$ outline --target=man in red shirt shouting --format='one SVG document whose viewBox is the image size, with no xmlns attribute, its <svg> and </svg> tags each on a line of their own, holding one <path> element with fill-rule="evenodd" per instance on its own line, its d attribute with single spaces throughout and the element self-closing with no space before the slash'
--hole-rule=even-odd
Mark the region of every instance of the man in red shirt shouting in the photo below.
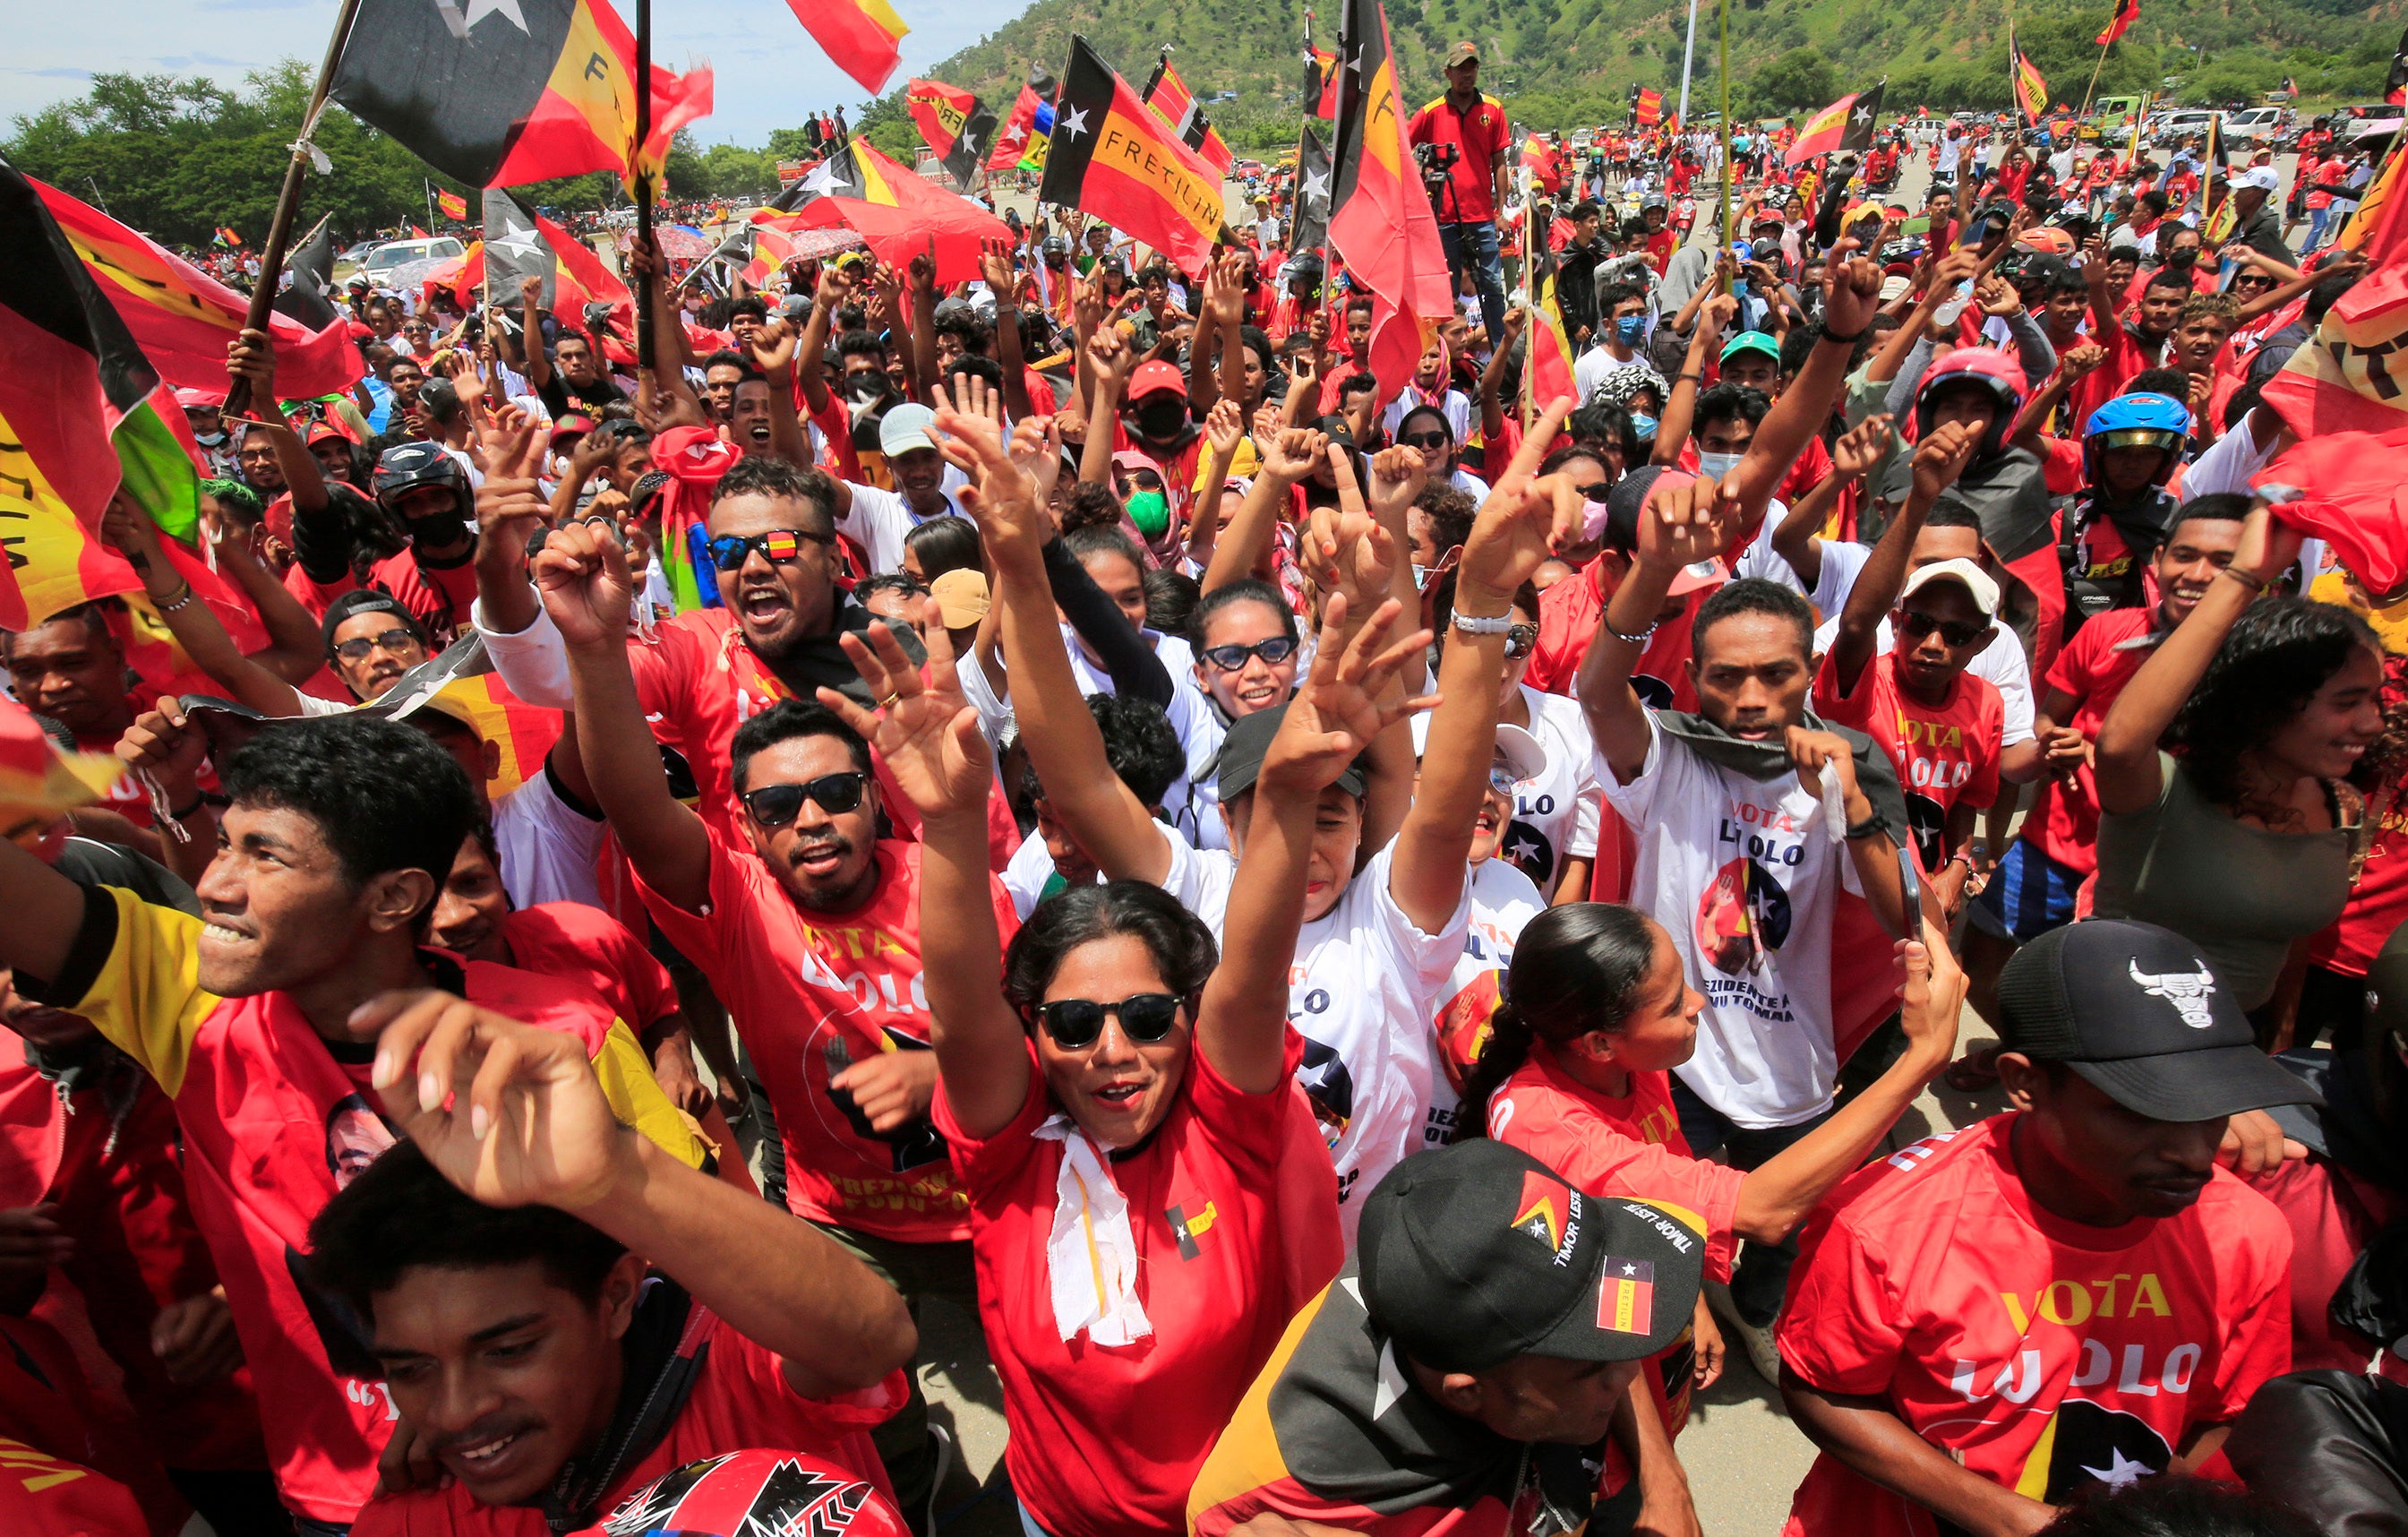
<svg viewBox="0 0 2408 1537">
<path fill-rule="evenodd" d="M 1506 166 L 1511 130 L 1500 102 L 1478 90 L 1479 58 L 1475 44 L 1462 40 L 1450 49 L 1445 61 L 1446 93 L 1424 106 L 1410 122 L 1409 136 L 1427 172 L 1445 171 L 1433 194 L 1442 240 L 1451 271 L 1469 274 L 1480 295 L 1484 322 L 1492 344 L 1502 343 L 1505 299 L 1497 218 L 1506 200 Z"/>
</svg>

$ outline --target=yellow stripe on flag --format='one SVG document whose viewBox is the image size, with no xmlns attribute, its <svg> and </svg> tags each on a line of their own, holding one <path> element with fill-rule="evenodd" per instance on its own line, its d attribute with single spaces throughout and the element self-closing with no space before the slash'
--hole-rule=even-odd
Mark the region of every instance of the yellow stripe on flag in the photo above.
<svg viewBox="0 0 2408 1537">
<path fill-rule="evenodd" d="M 895 40 L 899 41 L 910 30 L 886 0 L 853 0 L 854 7 L 861 14 Z"/>
<path fill-rule="evenodd" d="M 1153 191 L 1176 209 L 1182 220 L 1208 238 L 1217 233 L 1223 222 L 1223 202 L 1219 187 L 1165 149 L 1164 130 L 1159 124 L 1138 122 L 1114 110 L 1108 115 L 1089 165 L 1090 175 L 1097 168 L 1108 168 Z"/>
</svg>

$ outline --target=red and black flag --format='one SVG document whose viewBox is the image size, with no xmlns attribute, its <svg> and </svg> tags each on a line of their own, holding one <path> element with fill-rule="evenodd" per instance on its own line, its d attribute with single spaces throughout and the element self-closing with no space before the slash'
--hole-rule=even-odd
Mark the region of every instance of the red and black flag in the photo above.
<svg viewBox="0 0 2408 1537">
<path fill-rule="evenodd" d="M 1635 125 L 1641 128 L 1655 127 L 1661 122 L 1663 112 L 1661 93 L 1650 88 L 1641 88 L 1635 94 L 1633 101 L 1633 118 Z"/>
<path fill-rule="evenodd" d="M 2117 41 L 2138 18 L 2140 11 L 2140 0 L 2117 0 L 2116 9 L 2103 32 L 2095 39 L 2102 48 Z"/>
<path fill-rule="evenodd" d="M 1301 129 L 1290 250 L 1299 252 L 1316 250 L 1326 244 L 1333 164 L 1328 151 L 1308 121 Z"/>
<path fill-rule="evenodd" d="M 1412 154 L 1383 9 L 1377 0 L 1344 0 L 1340 38 L 1340 72 L 1328 227 L 1329 240 L 1356 283 L 1370 290 L 1373 300 L 1372 329 L 1366 360 L 1386 394 L 1398 393 L 1410 381 L 1424 350 L 1420 322 L 1436 323 L 1453 312 L 1452 285 L 1434 212 Z"/>
<path fill-rule="evenodd" d="M 1005 170 L 1014 168 L 1028 151 L 1039 107 L 1051 107 L 1057 84 L 1051 71 L 1032 67 L 1008 119 L 995 139 L 986 164 L 989 170 Z"/>
<path fill-rule="evenodd" d="M 1200 108 L 1194 93 L 1170 63 L 1165 51 L 1140 96 L 1187 147 L 1226 176 L 1235 157 Z"/>
<path fill-rule="evenodd" d="M 506 186 L 599 170 L 632 176 L 641 163 L 656 172 L 675 129 L 710 111 L 713 79 L 706 65 L 681 76 L 655 67 L 652 79 L 651 139 L 638 151 L 633 38 L 607 0 L 361 0 L 331 87 L 335 99 L 452 180 L 481 187 Z"/>
<path fill-rule="evenodd" d="M 1824 153 L 1861 152 L 1870 149 L 1882 107 L 1885 82 L 1870 90 L 1846 95 L 1813 115 L 1800 129 L 1797 139 L 1784 156 L 1784 164 L 1793 167 Z"/>
<path fill-rule="evenodd" d="M 940 189 L 861 139 L 838 143 L 803 180 L 781 195 L 771 209 L 755 209 L 752 222 L 777 229 L 847 227 L 858 232 L 882 263 L 900 268 L 920 253 L 930 255 L 939 287 L 979 278 L 982 251 L 993 240 L 1012 241 L 1011 228 L 979 205 Z"/>
<path fill-rule="evenodd" d="M 1180 139 L 1082 36 L 1074 36 L 1056 111 L 1039 198 L 1085 211 L 1167 254 L 1185 273 L 1200 272 L 1224 227 L 1222 175 Z"/>
<path fill-rule="evenodd" d="M 273 299 L 274 311 L 289 317 L 314 333 L 343 318 L 327 297 L 335 254 L 327 220 L 322 218 L 315 229 L 295 247 L 286 259 L 285 268 L 291 280 Z"/>
<path fill-rule="evenodd" d="M 973 93 L 935 80 L 913 79 L 907 84 L 906 98 L 908 111 L 928 147 L 962 192 L 968 192 L 975 180 L 983 152 L 993 144 L 996 132 L 996 117 Z"/>
<path fill-rule="evenodd" d="M 2028 122 L 2037 123 L 2044 112 L 2047 101 L 2047 83 L 2021 48 L 2010 29 L 2011 84 L 2015 100 Z"/>
<path fill-rule="evenodd" d="M 1339 69 L 1336 55 L 1312 47 L 1308 44 L 1305 50 L 1306 77 L 1303 99 L 1307 104 L 1308 116 L 1330 119 L 1336 116 Z"/>
</svg>

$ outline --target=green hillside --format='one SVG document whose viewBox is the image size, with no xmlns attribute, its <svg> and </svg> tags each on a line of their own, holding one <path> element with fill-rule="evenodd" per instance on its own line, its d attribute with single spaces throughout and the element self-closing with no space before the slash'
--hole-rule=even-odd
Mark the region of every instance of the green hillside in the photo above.
<svg viewBox="0 0 2408 1537">
<path fill-rule="evenodd" d="M 1138 86 L 1164 43 L 1199 97 L 1235 91 L 1239 99 L 1207 108 L 1234 147 L 1267 149 L 1292 142 L 1299 90 L 1304 0 L 1039 0 L 999 31 L 928 72 L 1008 105 L 1031 64 L 1060 71 L 1073 31 L 1085 35 Z M 2004 108 L 2008 103 L 2004 10 L 1942 0 L 1731 0 L 1733 108 L 1748 114 L 1812 108 L 1887 75 L 1892 110 L 1914 106 Z M 1387 14 L 1410 107 L 1442 90 L 1439 60 L 1452 41 L 1469 36 L 1484 49 L 1484 88 L 1504 99 L 1516 122 L 1547 128 L 1621 119 L 1630 86 L 1654 86 L 1673 105 L 1679 84 L 1686 8 L 1658 0 L 1390 0 Z M 2333 0 L 2145 0 L 2142 19 L 2108 54 L 2098 89 L 2111 94 L 2158 89 L 2169 75 L 2186 103 L 2254 97 L 2292 75 L 2308 101 L 2377 97 L 2408 7 L 2394 0 L 2372 7 Z M 2100 52 L 2093 40 L 2114 8 L 2112 1 L 2016 7 L 2016 33 L 2057 98 L 2079 103 Z M 1714 106 L 1715 0 L 1702 0 L 1692 110 Z M 875 142 L 900 151 L 914 142 L 896 93 L 863 122 Z M 1319 46 L 1334 48 L 1335 7 L 1316 20 Z"/>
</svg>

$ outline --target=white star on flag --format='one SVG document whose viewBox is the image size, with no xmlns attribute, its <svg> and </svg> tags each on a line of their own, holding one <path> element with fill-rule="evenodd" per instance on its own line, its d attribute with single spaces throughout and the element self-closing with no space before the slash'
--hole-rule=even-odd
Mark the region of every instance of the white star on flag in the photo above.
<svg viewBox="0 0 2408 1537">
<path fill-rule="evenodd" d="M 2111 1448 L 2111 1465 L 2104 1470 L 2084 1466 L 2082 1471 L 2098 1479 L 2111 1489 L 2119 1489 L 2155 1472 L 2145 1464 L 2127 1459 L 2119 1448 Z"/>
<path fill-rule="evenodd" d="M 505 225 L 501 237 L 493 242 L 496 250 L 509 257 L 509 266 L 518 266 L 534 263 L 542 252 L 533 229 L 518 225 L 505 214 Z"/>
<path fill-rule="evenodd" d="M 806 190 L 816 195 L 835 195 L 839 184 L 831 160 L 823 160 L 806 178 L 803 184 Z"/>
<path fill-rule="evenodd" d="M 1303 191 L 1306 199 L 1326 201 L 1329 193 L 1327 172 L 1321 170 L 1316 170 L 1305 179 Z"/>
<path fill-rule="evenodd" d="M 1066 136 L 1074 139 L 1086 131 L 1084 108 L 1073 107 L 1061 115 L 1058 125 Z"/>
<path fill-rule="evenodd" d="M 506 17 L 524 34 L 530 36 L 528 24 L 521 12 L 520 0 L 466 0 L 465 25 L 471 30 L 486 15 L 497 13 Z"/>
<path fill-rule="evenodd" d="M 1870 105 L 1860 104 L 1853 109 L 1851 116 L 1858 122 L 1869 121 L 1871 114 Z"/>
<path fill-rule="evenodd" d="M 1025 131 L 1022 124 L 1015 122 L 1008 127 L 1002 141 L 1003 145 L 1009 147 L 1020 145 L 1025 136 Z"/>
<path fill-rule="evenodd" d="M 974 155 L 978 152 L 978 146 L 974 132 L 965 131 L 959 137 L 959 144 L 966 152 Z"/>
<path fill-rule="evenodd" d="M 1626 1262 L 1623 1268 L 1623 1272 L 1627 1275 L 1635 1275 L 1637 1267 L 1635 1263 Z"/>
</svg>

